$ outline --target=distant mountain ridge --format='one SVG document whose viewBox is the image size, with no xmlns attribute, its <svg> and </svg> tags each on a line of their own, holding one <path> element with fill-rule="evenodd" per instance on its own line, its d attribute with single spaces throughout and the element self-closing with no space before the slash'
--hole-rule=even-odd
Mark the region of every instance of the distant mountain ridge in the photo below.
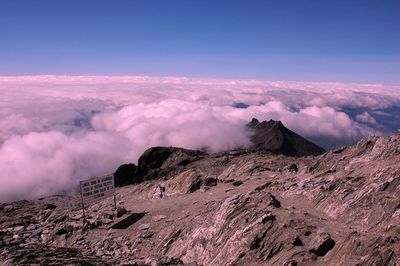
<svg viewBox="0 0 400 266">
<path fill-rule="evenodd" d="M 251 138 L 251 141 L 256 149 L 261 149 L 283 154 L 289 156 L 302 157 L 300 156 L 320 155 L 325 153 L 325 149 L 307 140 L 301 136 L 285 127 L 281 121 L 276 121 L 272 120 L 259 122 L 259 119 L 253 118 L 251 122 L 246 126 L 255 131 Z"/>
</svg>

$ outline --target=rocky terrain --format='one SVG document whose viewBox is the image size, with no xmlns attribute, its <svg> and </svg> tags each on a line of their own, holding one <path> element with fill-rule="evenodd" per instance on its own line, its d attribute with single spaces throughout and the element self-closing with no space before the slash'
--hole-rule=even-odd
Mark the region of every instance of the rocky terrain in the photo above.
<svg viewBox="0 0 400 266">
<path fill-rule="evenodd" d="M 79 196 L 53 196 L 35 200 L 0 204 L 0 261 L 5 265 L 226 265 L 400 265 L 400 134 L 388 137 L 371 137 L 352 146 L 329 151 L 318 156 L 299 157 L 301 154 L 279 154 L 278 150 L 264 149 L 240 150 L 210 154 L 204 152 L 170 147 L 157 147 L 147 150 L 139 160 L 138 165 L 129 164 L 119 167 L 115 174 L 118 209 L 113 210 L 113 199 L 109 198 L 92 205 L 86 211 L 88 221 L 84 224 Z"/>
</svg>

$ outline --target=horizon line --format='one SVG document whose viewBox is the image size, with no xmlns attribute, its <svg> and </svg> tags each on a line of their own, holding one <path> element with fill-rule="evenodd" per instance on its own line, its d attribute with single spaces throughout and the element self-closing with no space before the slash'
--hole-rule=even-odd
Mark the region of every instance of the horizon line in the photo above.
<svg viewBox="0 0 400 266">
<path fill-rule="evenodd" d="M 182 79 L 204 81 L 237 82 L 284 82 L 291 83 L 310 84 L 314 84 L 351 85 L 376 86 L 382 86 L 399 87 L 400 84 L 376 83 L 353 82 L 331 81 L 315 81 L 293 80 L 281 80 L 265 79 L 243 78 L 235 79 L 231 78 L 215 77 L 208 77 L 188 76 L 184 75 L 180 76 L 172 75 L 133 75 L 120 74 L 106 75 L 102 74 L 98 75 L 80 74 L 43 74 L 27 75 L 24 74 L 20 75 L 0 75 L 0 81 L 5 81 L 2 79 L 35 78 L 131 78 L 154 79 Z"/>
</svg>

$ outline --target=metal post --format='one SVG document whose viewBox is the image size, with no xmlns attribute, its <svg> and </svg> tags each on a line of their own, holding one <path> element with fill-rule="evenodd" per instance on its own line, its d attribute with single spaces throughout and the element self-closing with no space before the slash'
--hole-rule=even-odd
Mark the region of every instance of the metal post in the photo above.
<svg viewBox="0 0 400 266">
<path fill-rule="evenodd" d="M 113 173 L 112 178 L 112 186 L 114 190 L 113 196 L 114 200 L 114 210 L 118 209 L 117 208 L 116 199 L 115 184 L 115 177 Z"/>
<path fill-rule="evenodd" d="M 83 215 L 83 226 L 84 226 L 86 222 L 85 209 L 83 197 L 82 190 L 82 184 L 81 186 L 81 190 L 80 188 L 81 192 L 81 200 Z"/>
</svg>

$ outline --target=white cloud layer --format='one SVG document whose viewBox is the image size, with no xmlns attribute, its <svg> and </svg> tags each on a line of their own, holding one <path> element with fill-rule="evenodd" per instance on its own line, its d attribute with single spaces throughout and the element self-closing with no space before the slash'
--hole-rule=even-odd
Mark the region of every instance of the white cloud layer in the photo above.
<svg viewBox="0 0 400 266">
<path fill-rule="evenodd" d="M 389 134 L 400 126 L 400 86 L 389 86 L 362 84 L 316 83 L 220 80 L 179 78 L 129 77 L 30 76 L 24 77 L 0 77 L 0 201 L 37 197 L 57 193 L 71 192 L 77 185 L 78 181 L 96 175 L 111 173 L 122 163 L 135 162 L 144 150 L 155 145 L 177 146 L 196 149 L 205 149 L 212 152 L 249 146 L 249 133 L 244 126 L 252 118 L 281 120 L 286 126 L 302 135 L 328 147 L 351 143 L 369 134 Z"/>
</svg>

